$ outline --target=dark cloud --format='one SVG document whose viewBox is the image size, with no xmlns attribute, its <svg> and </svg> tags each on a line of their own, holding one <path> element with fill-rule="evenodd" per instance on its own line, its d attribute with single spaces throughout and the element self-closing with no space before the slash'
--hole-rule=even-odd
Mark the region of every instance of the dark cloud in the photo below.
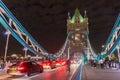
<svg viewBox="0 0 120 80">
<path fill-rule="evenodd" d="M 100 52 L 101 50 L 101 45 L 104 44 L 108 37 L 113 26 L 120 11 L 120 1 L 118 0 L 98 0 L 100 1 L 92 0 L 19 0 L 3 0 L 3 1 L 11 11 L 22 24 L 35 39 L 47 50 L 52 53 L 57 51 L 63 44 L 66 38 L 67 32 L 67 27 L 66 22 L 67 18 L 67 14 L 68 10 L 71 14 L 71 16 L 73 15 L 75 8 L 79 8 L 81 14 L 84 16 L 84 11 L 87 10 L 87 15 L 89 19 L 89 28 L 90 32 L 89 36 L 91 44 L 93 47 L 95 51 Z"/>
</svg>

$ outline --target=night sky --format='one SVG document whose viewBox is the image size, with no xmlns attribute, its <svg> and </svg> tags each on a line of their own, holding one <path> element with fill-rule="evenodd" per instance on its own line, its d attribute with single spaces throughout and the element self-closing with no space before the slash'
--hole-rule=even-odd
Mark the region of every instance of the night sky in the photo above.
<svg viewBox="0 0 120 80">
<path fill-rule="evenodd" d="M 52 53 L 54 53 L 61 48 L 61 47 L 65 41 L 67 34 L 67 25 L 66 21 L 68 17 L 67 15 L 69 11 L 71 14 L 69 15 L 73 16 L 73 14 L 76 8 L 78 8 L 82 16 L 84 16 L 84 12 L 86 9 L 89 22 L 89 36 L 91 44 L 95 52 L 98 53 L 101 51 L 101 45 L 105 44 L 105 42 L 107 39 L 110 33 L 115 22 L 120 11 L 120 0 L 77 0 L 2 0 L 14 15 L 27 30 L 40 45 L 49 52 Z M 11 35 L 10 38 L 8 51 L 8 55 L 9 54 L 17 53 L 24 54 L 23 50 L 21 49 L 23 48 Z M 4 34 L 5 30 L 1 25 L 0 28 L 0 48 L 1 56 L 4 52 L 4 50 L 6 37 Z"/>
</svg>

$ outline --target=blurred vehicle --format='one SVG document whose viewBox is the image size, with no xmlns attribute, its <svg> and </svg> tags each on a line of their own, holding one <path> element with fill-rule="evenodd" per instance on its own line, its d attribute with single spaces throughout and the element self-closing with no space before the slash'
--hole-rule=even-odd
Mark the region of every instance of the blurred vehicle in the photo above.
<svg viewBox="0 0 120 80">
<path fill-rule="evenodd" d="M 21 61 L 17 61 L 15 62 L 11 62 L 11 63 L 7 68 L 7 73 L 16 72 L 17 71 L 17 67 L 20 65 Z"/>
<path fill-rule="evenodd" d="M 61 61 L 62 60 L 56 60 L 56 67 L 58 67 L 62 66 Z"/>
<path fill-rule="evenodd" d="M 52 69 L 56 67 L 55 64 L 55 62 L 54 61 L 44 60 L 42 63 L 43 68 L 46 69 Z"/>
<path fill-rule="evenodd" d="M 39 73 L 43 72 L 43 67 L 35 62 L 33 61 L 24 61 L 19 64 L 15 64 L 8 67 L 7 72 L 8 74 L 15 75 L 24 75 L 29 76 L 34 73 Z"/>
<path fill-rule="evenodd" d="M 76 59 L 72 59 L 70 62 L 72 63 L 70 64 L 76 64 L 77 63 Z"/>
<path fill-rule="evenodd" d="M 62 60 L 56 60 L 56 67 L 58 67 L 62 66 L 66 64 L 66 60 L 60 59 Z"/>
<path fill-rule="evenodd" d="M 61 65 L 63 65 L 61 66 L 66 65 L 67 61 L 65 60 L 61 60 Z"/>
<path fill-rule="evenodd" d="M 38 63 L 36 64 L 42 65 L 43 61 L 39 60 L 34 62 Z"/>
</svg>

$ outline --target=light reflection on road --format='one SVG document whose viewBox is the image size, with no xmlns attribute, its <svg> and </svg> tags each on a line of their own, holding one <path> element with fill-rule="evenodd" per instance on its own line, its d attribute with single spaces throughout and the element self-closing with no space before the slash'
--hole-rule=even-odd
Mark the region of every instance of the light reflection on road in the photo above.
<svg viewBox="0 0 120 80">
<path fill-rule="evenodd" d="M 78 66 L 78 63 L 77 65 L 73 64 L 71 70 L 71 72 L 68 76 L 66 73 L 66 66 L 59 67 L 54 69 L 47 69 L 43 71 L 45 72 L 38 74 L 36 74 L 29 77 L 24 77 L 16 79 L 11 79 L 14 80 L 70 80 L 71 76 L 72 78 L 72 73 L 73 75 Z"/>
</svg>

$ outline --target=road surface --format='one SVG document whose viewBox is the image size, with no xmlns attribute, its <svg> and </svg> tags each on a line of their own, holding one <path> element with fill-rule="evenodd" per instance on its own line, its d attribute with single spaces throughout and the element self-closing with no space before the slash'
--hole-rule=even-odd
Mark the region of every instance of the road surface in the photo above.
<svg viewBox="0 0 120 80">
<path fill-rule="evenodd" d="M 54 69 L 50 69 L 44 70 L 44 72 L 39 74 L 39 73 L 34 74 L 29 77 L 23 76 L 13 76 L 5 75 L 7 76 L 3 78 L 3 76 L 0 80 L 70 80 L 75 71 L 78 67 L 78 64 L 72 64 L 71 67 L 71 72 L 69 73 L 67 73 L 66 68 L 66 66 L 59 67 Z"/>
</svg>

